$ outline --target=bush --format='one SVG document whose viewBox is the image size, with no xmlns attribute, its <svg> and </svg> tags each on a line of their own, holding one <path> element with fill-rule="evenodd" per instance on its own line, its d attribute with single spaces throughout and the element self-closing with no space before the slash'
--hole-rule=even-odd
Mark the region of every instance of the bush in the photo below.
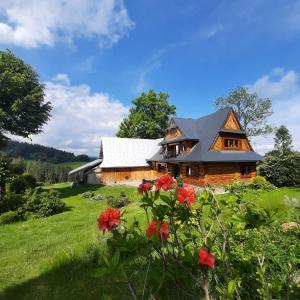
<svg viewBox="0 0 300 300">
<path fill-rule="evenodd" d="M 22 199 L 21 195 L 20 195 L 13 193 L 7 193 L 7 194 L 0 198 L 0 213 L 17 210 L 23 203 L 23 199 Z"/>
<path fill-rule="evenodd" d="M 14 177 L 10 182 L 8 186 L 8 190 L 11 192 L 18 194 L 24 193 L 26 189 L 31 189 L 36 187 L 36 179 L 31 175 L 27 173 L 24 173 L 24 174 Z"/>
<path fill-rule="evenodd" d="M 26 189 L 29 188 L 35 188 L 37 183 L 37 182 L 34 176 L 28 173 L 25 173 L 21 175 L 21 176 L 25 183 Z"/>
<path fill-rule="evenodd" d="M 25 202 L 21 209 L 22 213 L 26 216 L 33 215 L 37 217 L 45 217 L 53 215 L 63 211 L 65 208 L 65 203 L 60 200 L 58 192 L 53 190 L 45 191 L 39 188 L 33 191 L 27 190 L 24 195 Z"/>
<path fill-rule="evenodd" d="M 82 198 L 91 198 L 95 195 L 94 194 L 93 192 L 86 192 L 82 193 L 81 197 L 82 195 Z"/>
<path fill-rule="evenodd" d="M 107 196 L 107 201 L 108 205 L 114 208 L 120 208 L 126 206 L 130 203 L 130 201 L 124 192 L 121 192 L 119 197 L 118 198 L 113 196 Z"/>
<path fill-rule="evenodd" d="M 122 211 L 110 207 L 101 213 L 98 219 L 98 227 L 103 233 L 107 231 L 111 232 L 107 239 L 107 251 L 102 251 L 100 260 L 101 266 L 96 273 L 113 283 L 128 282 L 128 289 L 133 299 L 245 299 L 300 299 L 297 287 L 297 275 L 299 268 L 299 261 L 297 254 L 300 250 L 299 237 L 300 229 L 296 227 L 293 231 L 283 232 L 274 219 L 274 213 L 256 206 L 255 202 L 245 201 L 239 197 L 225 197 L 219 200 L 210 191 L 205 190 L 199 195 L 191 185 L 180 186 L 169 175 L 157 179 L 155 187 L 147 184 L 140 184 L 139 191 L 142 195 L 140 207 L 144 209 L 147 226 L 146 230 L 135 218 L 132 222 L 122 219 Z M 235 182 L 229 188 L 237 194 L 250 189 L 249 184 Z M 159 192 L 164 185 L 164 193 Z"/>
<path fill-rule="evenodd" d="M 249 188 L 255 190 L 260 190 L 269 191 L 274 189 L 275 188 L 271 183 L 267 181 L 265 177 L 261 176 L 257 176 L 252 178 L 249 184 Z"/>
<path fill-rule="evenodd" d="M 10 224 L 19 221 L 21 218 L 18 212 L 16 211 L 9 211 L 0 215 L 0 225 L 6 224 Z"/>
<path fill-rule="evenodd" d="M 271 155 L 267 156 L 263 162 L 258 169 L 259 174 L 265 177 L 269 182 L 278 187 L 285 186 L 300 186 L 300 152 L 293 152 L 287 155 L 275 156 Z"/>
</svg>

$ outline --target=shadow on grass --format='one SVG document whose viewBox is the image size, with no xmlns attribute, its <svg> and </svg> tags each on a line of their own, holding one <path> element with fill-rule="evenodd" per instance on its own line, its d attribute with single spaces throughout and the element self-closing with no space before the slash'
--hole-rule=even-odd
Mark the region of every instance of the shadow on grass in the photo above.
<svg viewBox="0 0 300 300">
<path fill-rule="evenodd" d="M 59 192 L 62 198 L 67 198 L 79 195 L 85 192 L 90 191 L 88 192 L 93 192 L 100 189 L 101 188 L 105 186 L 103 185 L 84 185 L 86 186 L 81 186 L 75 187 L 73 188 L 69 186 L 63 187 L 57 187 L 57 188 L 54 186 L 50 188 L 53 190 L 55 190 Z"/>
<path fill-rule="evenodd" d="M 90 257 L 76 258 L 69 261 L 60 263 L 59 265 L 35 278 L 18 285 L 8 288 L 1 293 L 0 294 L 0 299 L 10 300 L 23 300 L 41 299 L 45 300 L 49 299 L 70 299 L 75 300 L 80 299 L 95 299 L 99 300 L 104 299 L 104 295 L 110 295 L 114 299 L 131 299 L 129 294 L 125 285 L 119 284 L 116 285 L 110 278 L 95 278 L 92 276 L 93 272 L 97 270 L 97 258 L 95 254 L 94 257 Z"/>
</svg>

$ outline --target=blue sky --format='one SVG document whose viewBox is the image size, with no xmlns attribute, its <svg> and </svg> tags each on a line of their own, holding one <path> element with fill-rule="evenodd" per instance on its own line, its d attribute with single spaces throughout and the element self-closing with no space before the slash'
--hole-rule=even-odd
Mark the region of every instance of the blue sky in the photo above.
<svg viewBox="0 0 300 300">
<path fill-rule="evenodd" d="M 36 69 L 47 88 L 47 97 L 54 105 L 51 122 L 46 126 L 43 134 L 34 137 L 32 141 L 80 153 L 97 154 L 100 135 L 111 136 L 116 132 L 119 123 L 126 114 L 131 101 L 141 92 L 153 88 L 157 91 L 167 92 L 170 96 L 169 102 L 177 106 L 177 115 L 185 117 L 197 117 L 214 111 L 213 101 L 219 96 L 225 95 L 239 85 L 245 85 L 263 97 L 270 97 L 273 102 L 274 114 L 270 121 L 274 125 L 286 124 L 294 135 L 295 148 L 300 149 L 300 126 L 297 112 L 300 108 L 299 58 L 300 48 L 300 1 L 269 0 L 253 1 L 132 0 L 128 1 L 114 0 L 75 0 L 66 2 L 62 0 L 42 1 L 1 0 L 0 5 L 0 47 L 10 49 Z M 272 137 L 254 139 L 255 148 L 262 153 L 272 147 Z"/>
</svg>

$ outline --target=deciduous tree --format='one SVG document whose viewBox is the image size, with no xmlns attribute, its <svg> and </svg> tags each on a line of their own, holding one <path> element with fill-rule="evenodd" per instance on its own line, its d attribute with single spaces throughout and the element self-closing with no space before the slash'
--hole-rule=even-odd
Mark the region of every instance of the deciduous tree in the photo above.
<svg viewBox="0 0 300 300">
<path fill-rule="evenodd" d="M 248 89 L 244 87 L 238 87 L 233 91 L 226 97 L 220 97 L 215 100 L 215 105 L 217 109 L 221 109 L 227 107 L 232 107 L 235 111 L 244 130 L 245 130 L 249 137 L 256 136 L 269 133 L 272 131 L 272 127 L 267 124 L 267 120 L 272 114 L 272 105 L 270 99 L 266 98 L 261 98 L 255 93 L 250 93 Z"/>
<path fill-rule="evenodd" d="M 39 83 L 39 79 L 37 74 L 31 66 L 25 63 L 8 50 L 6 51 L 0 51 L 0 141 L 5 140 L 8 133 L 14 135 L 25 137 L 27 137 L 31 134 L 39 134 L 42 130 L 42 126 L 49 120 L 51 108 L 50 102 L 45 102 L 44 97 L 44 85 Z"/>
<path fill-rule="evenodd" d="M 284 155 L 291 152 L 292 150 L 292 136 L 289 132 L 288 128 L 286 126 L 282 125 L 276 130 L 275 135 L 274 142 L 275 140 L 274 148 L 279 151 L 280 154 Z"/>
<path fill-rule="evenodd" d="M 149 90 L 149 93 L 142 93 L 139 97 L 132 101 L 133 106 L 130 110 L 129 116 L 125 118 L 120 125 L 119 130 L 117 134 L 118 137 L 137 138 L 143 138 L 154 139 L 158 138 L 163 137 L 168 126 L 170 116 L 174 116 L 176 112 L 176 108 L 174 105 L 170 105 L 167 100 L 170 96 L 168 94 L 161 92 L 157 94 L 154 90 Z"/>
</svg>

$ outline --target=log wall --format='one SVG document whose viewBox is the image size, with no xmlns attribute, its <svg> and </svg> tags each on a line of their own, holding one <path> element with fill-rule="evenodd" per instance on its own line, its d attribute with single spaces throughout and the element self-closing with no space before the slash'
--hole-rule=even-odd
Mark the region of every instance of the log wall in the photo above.
<svg viewBox="0 0 300 300">
<path fill-rule="evenodd" d="M 104 184 L 107 184 L 128 181 L 132 181 L 146 179 L 154 179 L 159 176 L 159 173 L 155 170 L 151 169 L 151 167 L 135 167 L 133 168 L 101 168 L 101 171 L 98 176 L 99 176 L 99 181 Z"/>
<path fill-rule="evenodd" d="M 228 184 L 232 183 L 236 179 L 242 181 L 249 181 L 252 177 L 256 176 L 256 164 L 254 163 L 245 164 L 250 166 L 250 174 L 243 176 L 241 174 L 241 163 L 216 163 L 202 164 L 198 164 L 199 172 L 198 176 L 190 176 L 186 175 L 186 166 L 193 166 L 193 164 L 188 164 L 180 163 L 180 175 L 182 178 L 184 183 L 195 185 L 202 186 L 209 184 L 213 186 L 219 186 L 223 184 Z"/>
</svg>

